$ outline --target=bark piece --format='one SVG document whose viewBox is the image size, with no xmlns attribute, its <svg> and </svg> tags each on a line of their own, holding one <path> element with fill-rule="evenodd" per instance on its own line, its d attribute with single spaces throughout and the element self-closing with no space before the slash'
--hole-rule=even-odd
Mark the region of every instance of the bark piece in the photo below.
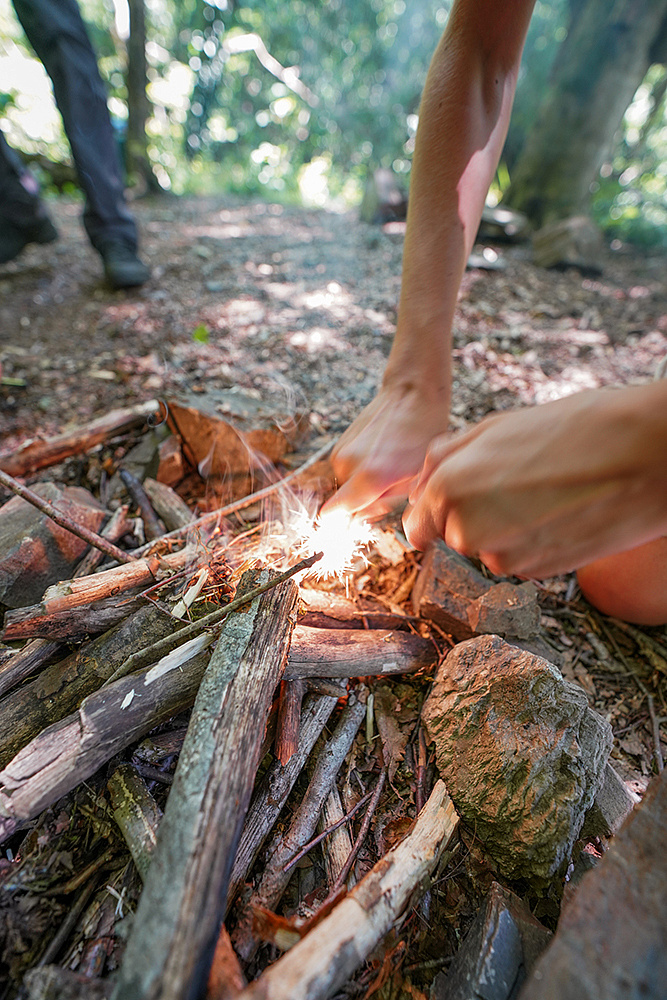
<svg viewBox="0 0 667 1000">
<path fill-rule="evenodd" d="M 0 468 L 12 476 L 23 477 L 37 470 L 57 463 L 72 455 L 84 453 L 99 444 L 111 438 L 143 424 L 158 413 L 160 407 L 157 401 L 151 400 L 131 408 L 114 410 L 82 427 L 76 428 L 50 439 L 29 441 L 14 452 L 0 455 Z"/>
<path fill-rule="evenodd" d="M 299 727 L 302 703 L 306 688 L 304 680 L 297 679 L 289 681 L 285 680 L 281 683 L 275 744 L 276 757 L 282 765 L 286 765 L 296 751 L 298 745 Z"/>
<path fill-rule="evenodd" d="M 521 995 L 522 1000 L 600 1000 L 663 1000 L 667 981 L 667 950 L 665 946 L 665 928 L 667 924 L 667 853 L 666 848 L 667 812 L 667 770 L 649 784 L 641 804 L 627 820 L 598 866 L 584 877 L 571 902 L 563 909 L 554 940 L 536 966 Z"/>
<path fill-rule="evenodd" d="M 362 629 L 368 627 L 372 629 L 390 628 L 407 628 L 411 620 L 410 616 L 403 616 L 389 613 L 379 605 L 370 606 L 368 601 L 357 602 L 342 596 L 302 586 L 300 591 L 301 603 L 300 623 L 307 626 L 327 628 L 351 628 Z"/>
<path fill-rule="evenodd" d="M 277 836 L 259 883 L 248 904 L 244 907 L 232 936 L 232 941 L 239 956 L 246 962 L 253 956 L 259 943 L 252 930 L 253 910 L 259 907 L 270 910 L 274 909 L 286 888 L 292 873 L 285 870 L 287 863 L 313 835 L 322 807 L 332 787 L 339 769 L 350 750 L 354 739 L 366 713 L 366 689 L 359 692 L 360 697 L 351 696 L 334 732 L 320 754 L 307 789 L 286 833 Z"/>
<path fill-rule="evenodd" d="M 159 464 L 156 476 L 158 481 L 171 487 L 178 485 L 186 475 L 186 467 L 183 456 L 180 438 L 176 435 L 172 434 L 159 445 Z"/>
<path fill-rule="evenodd" d="M 129 649 L 173 633 L 175 625 L 168 617 L 152 606 L 144 606 L 115 628 L 82 647 L 63 661 L 54 664 L 43 671 L 41 675 L 8 695 L 0 703 L 0 765 L 4 765 L 42 729 L 72 712 L 86 696 L 97 688 L 125 661 Z"/>
<path fill-rule="evenodd" d="M 169 425 L 180 438 L 187 458 L 204 478 L 247 474 L 251 469 L 261 466 L 261 460 L 279 461 L 300 438 L 304 429 L 304 422 L 298 415 L 282 413 L 279 403 L 234 390 L 209 390 L 205 395 L 193 394 L 169 402 Z"/>
<path fill-rule="evenodd" d="M 133 766 L 126 763 L 118 767 L 111 776 L 108 783 L 111 805 L 115 819 L 128 846 L 141 880 L 145 881 L 146 876 L 157 840 L 157 833 L 162 813 L 145 782 Z"/>
<path fill-rule="evenodd" d="M 606 721 L 588 707 L 586 695 L 578 686 L 564 680 L 552 663 L 510 645 L 496 636 L 483 636 L 458 644 L 441 663 L 434 685 L 424 705 L 422 717 L 429 738 L 435 742 L 437 764 L 459 813 L 470 824 L 500 873 L 509 878 L 549 878 L 567 861 L 601 781 L 612 743 L 611 729 Z"/>
<path fill-rule="evenodd" d="M 426 890 L 442 852 L 456 830 L 458 818 L 443 782 L 438 781 L 410 834 L 378 862 L 342 902 L 301 941 L 269 968 L 241 994 L 242 1000 L 319 1000 L 333 995 L 366 959 L 416 896 Z"/>
<path fill-rule="evenodd" d="M 431 1000 L 515 1000 L 525 979 L 553 935 L 533 917 L 529 909 L 518 896 L 494 882 L 473 924 L 469 930 L 447 973 L 441 973 L 435 978 L 431 992 Z"/>
<path fill-rule="evenodd" d="M 432 667 L 437 659 L 437 651 L 432 642 L 420 636 L 396 631 L 324 629 L 299 625 L 295 628 L 285 673 L 286 680 L 302 677 L 349 677 L 411 673 Z"/>
<path fill-rule="evenodd" d="M 36 672 L 57 658 L 59 653 L 62 649 L 61 643 L 44 639 L 35 639 L 11 655 L 0 667 L 0 697 L 19 684 L 32 674 Z"/>
<path fill-rule="evenodd" d="M 173 670 L 155 677 L 148 668 L 130 677 L 126 677 L 88 696 L 77 711 L 42 731 L 10 761 L 0 773 L 0 844 L 12 834 L 20 823 L 33 818 L 94 773 L 101 766 L 122 750 L 174 715 L 192 705 L 208 660 L 208 653 L 193 657 L 184 670 Z"/>
<path fill-rule="evenodd" d="M 87 543 L 53 521 L 20 497 L 14 497 L 0 508 L 0 603 L 16 608 L 31 604 L 38 600 L 48 586 L 70 575 L 74 566 L 88 548 Z M 104 519 L 105 511 L 89 492 L 79 487 L 59 487 L 51 483 L 36 484 L 33 492 L 53 504 L 76 523 L 96 532 Z"/>
<path fill-rule="evenodd" d="M 540 627 L 540 612 L 535 589 L 531 584 L 514 585 L 508 582 L 500 582 L 492 587 L 470 604 L 467 610 L 468 621 L 475 634 L 495 634 L 526 639 L 537 634 Z"/>
<path fill-rule="evenodd" d="M 229 877 L 244 818 L 248 806 L 273 693 L 285 661 L 298 598 L 297 586 L 290 580 L 256 598 L 248 610 L 228 617 L 199 691 L 160 830 L 157 847 L 140 902 L 114 994 L 117 1000 L 134 1000 L 138 997 L 183 1000 L 200 996 L 205 986 L 226 901 Z"/>
<path fill-rule="evenodd" d="M 468 619 L 468 608 L 470 604 L 489 590 L 492 585 L 469 561 L 439 541 L 431 546 L 423 560 L 421 569 L 412 592 L 412 603 L 415 614 L 433 621 L 446 632 L 458 639 L 472 638 L 473 632 Z"/>
</svg>

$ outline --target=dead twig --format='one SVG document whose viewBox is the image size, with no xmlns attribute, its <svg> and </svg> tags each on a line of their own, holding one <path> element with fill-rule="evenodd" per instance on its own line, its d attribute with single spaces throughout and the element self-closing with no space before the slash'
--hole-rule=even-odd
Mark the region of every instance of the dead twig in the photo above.
<svg viewBox="0 0 667 1000">
<path fill-rule="evenodd" d="M 367 809 L 360 829 L 351 852 L 345 865 L 339 874 L 331 890 L 331 894 L 334 894 L 344 885 L 353 863 L 367 835 L 370 825 L 371 820 L 378 805 L 381 793 L 384 786 L 387 774 L 386 768 L 383 768 L 378 780 Z"/>
<path fill-rule="evenodd" d="M 322 557 L 321 551 L 302 560 L 290 568 L 257 587 L 252 591 L 232 601 L 219 610 L 208 615 L 198 621 L 185 626 L 172 635 L 138 651 L 130 656 L 105 683 L 105 686 L 155 661 L 178 647 L 188 640 L 199 635 L 204 631 L 222 622 L 231 613 L 240 609 L 262 594 L 311 566 Z"/>
<path fill-rule="evenodd" d="M 296 854 L 292 858 L 283 868 L 283 872 L 287 873 L 296 864 L 314 847 L 331 834 L 337 830 L 345 823 L 349 822 L 360 808 L 366 803 L 374 792 L 368 792 L 357 802 L 355 806 L 344 815 L 337 821 L 330 825 L 314 838 L 310 841 Z"/>
<path fill-rule="evenodd" d="M 24 486 L 10 475 L 0 469 L 0 484 L 35 507 L 61 527 L 85 541 L 92 546 L 100 550 L 117 562 L 126 563 L 134 561 L 137 556 L 125 552 L 110 542 L 86 527 L 75 523 L 72 519 L 60 512 L 51 504 L 29 488 Z"/>
</svg>

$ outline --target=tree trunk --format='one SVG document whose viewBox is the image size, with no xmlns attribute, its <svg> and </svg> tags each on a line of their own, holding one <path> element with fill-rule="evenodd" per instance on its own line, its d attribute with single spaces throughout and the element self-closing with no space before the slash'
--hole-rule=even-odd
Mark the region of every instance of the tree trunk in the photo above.
<svg viewBox="0 0 667 1000">
<path fill-rule="evenodd" d="M 575 18 L 554 66 L 551 84 L 537 122 L 517 163 L 505 201 L 507 205 L 526 214 L 536 226 L 549 222 L 586 212 L 591 188 L 624 114 L 652 62 L 654 44 L 664 31 L 667 14 L 667 0 L 588 0 Z"/>
<path fill-rule="evenodd" d="M 144 0 L 129 0 L 130 22 L 130 32 L 127 44 L 128 64 L 127 70 L 128 122 L 126 152 L 126 169 L 131 180 L 147 190 L 159 189 L 151 168 L 147 150 L 146 121 L 149 116 L 149 103 L 146 90 L 147 86 L 147 69 L 145 52 L 146 42 L 146 29 Z"/>
</svg>

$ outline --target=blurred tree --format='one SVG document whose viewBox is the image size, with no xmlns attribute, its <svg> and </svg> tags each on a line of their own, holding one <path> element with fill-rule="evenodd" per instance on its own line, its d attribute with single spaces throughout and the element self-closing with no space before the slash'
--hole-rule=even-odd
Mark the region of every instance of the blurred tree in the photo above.
<svg viewBox="0 0 667 1000">
<path fill-rule="evenodd" d="M 667 0 L 575 0 L 568 34 L 557 55 L 548 91 L 534 126 L 512 174 L 512 182 L 504 200 L 507 205 L 524 212 L 536 225 L 588 211 L 592 189 L 626 111 L 652 63 L 664 57 L 664 39 L 667 28 Z"/>
<path fill-rule="evenodd" d="M 147 94 L 146 25 L 144 0 L 129 0 L 129 36 L 127 42 L 127 72 L 126 76 L 127 96 L 127 130 L 125 144 L 125 165 L 130 182 L 146 190 L 154 191 L 160 187 L 149 163 L 146 124 L 150 114 L 150 107 Z"/>
</svg>

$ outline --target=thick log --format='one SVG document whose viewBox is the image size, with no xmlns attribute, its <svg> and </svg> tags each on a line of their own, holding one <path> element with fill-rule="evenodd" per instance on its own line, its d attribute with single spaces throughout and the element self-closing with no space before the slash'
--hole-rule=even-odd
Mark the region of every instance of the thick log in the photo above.
<svg viewBox="0 0 667 1000">
<path fill-rule="evenodd" d="M 0 469 L 13 476 L 24 477 L 40 469 L 56 464 L 73 455 L 84 453 L 103 442 L 143 424 L 158 413 L 161 407 L 155 399 L 130 408 L 112 411 L 86 425 L 49 439 L 36 439 L 28 442 L 13 452 L 0 454 Z"/>
<path fill-rule="evenodd" d="M 297 750 L 284 767 L 278 760 L 270 768 L 255 793 L 248 812 L 234 861 L 228 892 L 228 903 L 231 904 L 253 865 L 266 838 L 272 829 L 301 771 L 336 704 L 337 697 L 323 696 L 307 698 L 302 714 Z"/>
<path fill-rule="evenodd" d="M 372 629 L 390 628 L 408 628 L 410 621 L 416 621 L 417 617 L 395 615 L 378 605 L 371 607 L 360 607 L 358 603 L 348 598 L 307 587 L 301 587 L 301 611 L 299 620 L 301 624 L 315 627 L 330 628 L 351 628 L 362 629 L 367 626 Z"/>
<path fill-rule="evenodd" d="M 175 629 L 174 623 L 156 608 L 149 605 L 142 608 L 115 628 L 87 644 L 61 662 L 54 663 L 33 680 L 9 694 L 0 703 L 0 767 L 5 764 L 41 730 L 72 712 L 86 696 L 99 687 L 126 659 L 128 650 L 173 633 Z"/>
<path fill-rule="evenodd" d="M 241 994 L 239 1000 L 320 1000 L 333 995 L 365 960 L 395 923 L 415 896 L 427 889 L 442 852 L 457 828 L 458 818 L 442 781 L 438 781 L 411 833 L 384 857 L 328 916 Z"/>
<path fill-rule="evenodd" d="M 158 843 L 138 909 L 114 994 L 116 1000 L 192 1000 L 204 992 L 225 906 L 230 872 L 256 774 L 264 732 L 274 692 L 284 666 L 299 595 L 294 582 L 285 582 L 255 599 L 248 610 L 228 617 L 199 691 L 158 837 Z"/>
<path fill-rule="evenodd" d="M 193 549 L 187 548 L 163 557 L 147 557 L 107 570 L 87 576 L 64 581 L 49 588 L 39 604 L 7 613 L 5 617 L 5 628 L 1 637 L 6 641 L 20 639 L 51 636 L 50 616 L 63 614 L 77 608 L 87 607 L 107 598 L 116 598 L 120 595 L 148 586 L 182 569 L 193 556 Z"/>
<path fill-rule="evenodd" d="M 12 834 L 20 823 L 33 818 L 87 778 L 116 754 L 163 722 L 192 705 L 208 660 L 208 654 L 201 654 L 191 660 L 186 670 L 176 670 L 164 675 L 151 675 L 150 668 L 95 692 L 85 699 L 77 711 L 42 731 L 10 761 L 0 773 L 0 843 Z"/>
<path fill-rule="evenodd" d="M 319 755 L 311 780 L 286 833 L 278 834 L 263 871 L 258 888 L 240 914 L 237 925 L 232 934 L 232 941 L 239 956 L 247 962 L 252 958 L 259 944 L 253 932 L 253 911 L 259 907 L 270 910 L 274 909 L 286 888 L 292 873 L 285 869 L 292 858 L 313 835 L 322 808 L 334 784 L 338 771 L 350 750 L 355 736 L 366 714 L 366 689 L 362 688 L 358 693 L 359 697 L 351 696 L 334 732 Z"/>
<path fill-rule="evenodd" d="M 412 673 L 422 669 L 430 669 L 437 660 L 437 651 L 433 643 L 418 635 L 387 630 L 366 630 L 320 629 L 298 624 L 294 631 L 285 677 L 291 679 L 302 677 L 350 677 Z"/>
</svg>

